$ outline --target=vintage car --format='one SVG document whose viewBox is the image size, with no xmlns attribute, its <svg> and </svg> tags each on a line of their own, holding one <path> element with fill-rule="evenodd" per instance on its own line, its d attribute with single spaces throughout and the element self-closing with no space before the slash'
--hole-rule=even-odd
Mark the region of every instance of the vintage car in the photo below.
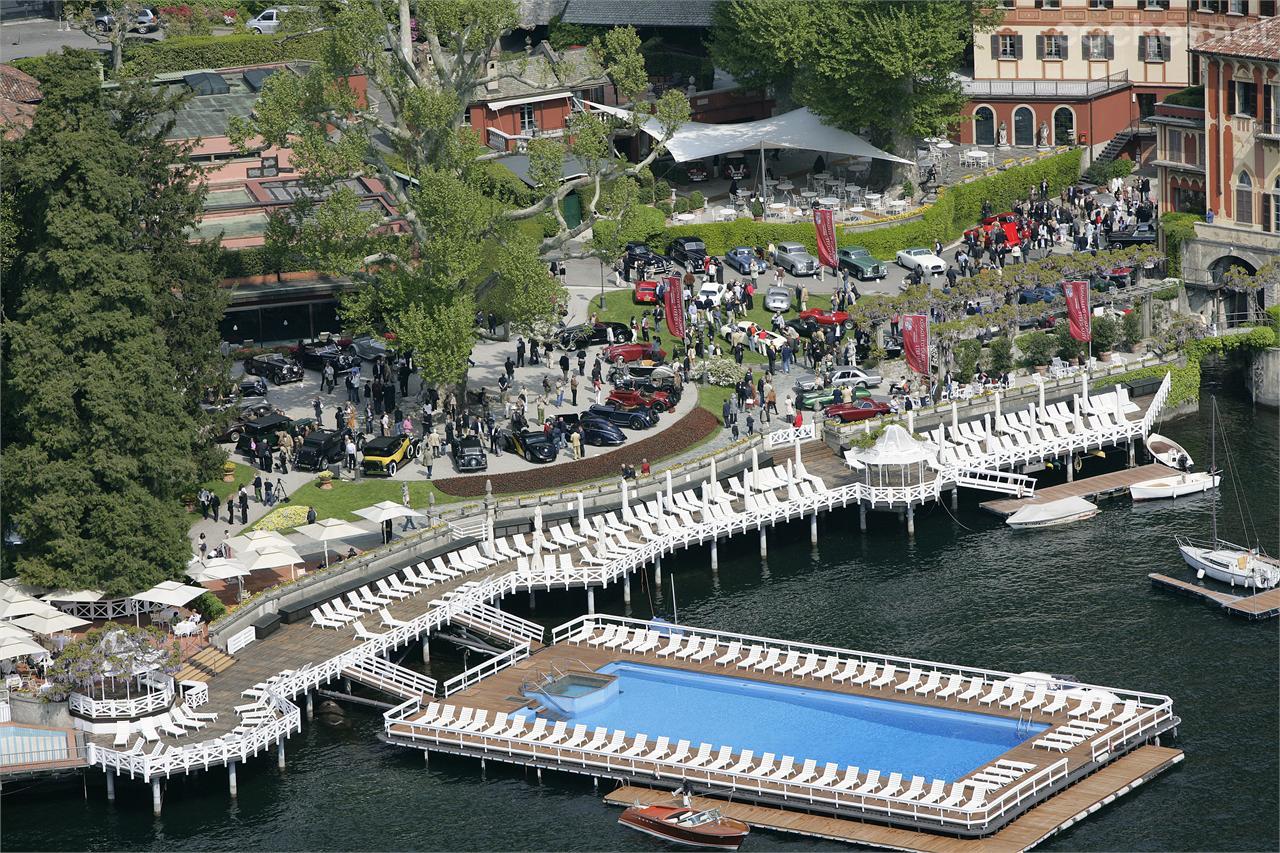
<svg viewBox="0 0 1280 853">
<path fill-rule="evenodd" d="M 797 408 L 811 410 L 817 410 L 835 404 L 835 395 L 838 387 L 827 386 L 823 388 L 797 392 L 796 401 Z M 870 392 L 865 388 L 857 387 L 853 389 L 854 399 L 870 398 Z"/>
<path fill-rule="evenodd" d="M 837 249 L 837 265 L 840 270 L 847 270 L 855 276 L 859 281 L 868 281 L 882 279 L 886 277 L 888 273 L 887 265 L 876 260 L 866 248 L 856 246 Z"/>
<path fill-rule="evenodd" d="M 840 325 L 847 331 L 852 331 L 855 325 L 846 311 L 831 311 L 820 309 L 808 309 L 799 313 L 798 318 L 811 320 L 820 326 L 829 326 Z"/>
<path fill-rule="evenodd" d="M 640 242 L 630 242 L 626 244 L 623 261 L 628 269 L 635 269 L 638 264 L 642 264 L 644 278 L 663 274 L 669 271 L 671 264 L 670 258 L 654 253 L 647 244 Z"/>
<path fill-rule="evenodd" d="M 823 387 L 838 387 L 848 385 L 865 388 L 872 387 L 877 387 L 882 384 L 883 378 L 879 375 L 870 373 L 861 368 L 854 366 L 842 366 L 832 369 L 826 380 L 820 383 L 814 374 L 808 374 L 797 379 L 794 386 L 797 391 L 808 391 Z"/>
<path fill-rule="evenodd" d="M 665 360 L 666 354 L 655 342 L 635 342 L 616 344 L 605 349 L 603 355 L 606 362 L 615 364 L 620 361 L 624 363 L 646 360 L 660 363 Z"/>
<path fill-rule="evenodd" d="M 471 472 L 487 470 L 487 458 L 483 444 L 477 436 L 466 436 L 454 440 L 451 449 L 451 456 L 456 470 L 460 472 Z"/>
<path fill-rule="evenodd" d="M 1110 269 L 1096 273 L 1091 278 L 1091 290 L 1103 292 L 1116 288 L 1127 287 L 1135 282 L 1136 270 L 1132 267 L 1124 266 Z"/>
<path fill-rule="evenodd" d="M 292 355 L 306 369 L 323 370 L 326 365 L 332 364 L 336 376 L 340 376 L 350 371 L 357 363 L 357 359 L 345 350 L 338 342 L 330 341 L 326 342 L 303 342 L 291 349 Z"/>
<path fill-rule="evenodd" d="M 630 410 L 638 408 L 652 408 L 655 412 L 659 413 L 669 410 L 673 404 L 667 393 L 660 391 L 649 393 L 642 390 L 623 388 L 616 388 L 608 395 L 607 402 L 614 403 L 625 409 Z"/>
<path fill-rule="evenodd" d="M 1112 248 L 1128 246 L 1154 244 L 1157 239 L 1156 225 L 1150 222 L 1143 222 L 1131 225 L 1121 230 L 1113 231 L 1107 239 L 1107 248 Z"/>
<path fill-rule="evenodd" d="M 1041 302 L 1050 303 L 1055 299 L 1059 292 L 1055 289 L 1050 287 L 1035 287 L 1021 290 L 1018 295 L 1018 302 L 1021 304 L 1033 304 Z"/>
<path fill-rule="evenodd" d="M 888 404 L 862 397 L 851 402 L 828 405 L 824 410 L 825 417 L 839 420 L 846 423 L 860 421 L 888 414 L 892 411 Z"/>
<path fill-rule="evenodd" d="M 666 255 L 676 262 L 681 264 L 686 270 L 701 270 L 703 266 L 707 253 L 705 244 L 701 238 L 694 236 L 677 237 L 669 243 L 666 250 Z"/>
<path fill-rule="evenodd" d="M 802 243 L 784 242 L 776 245 L 775 249 L 771 257 L 773 263 L 795 276 L 814 275 L 818 273 L 818 259 L 808 252 Z"/>
<path fill-rule="evenodd" d="M 753 248 L 744 246 L 738 246 L 725 253 L 724 262 L 726 266 L 735 270 L 740 274 L 749 276 L 752 272 L 763 273 L 767 270 L 767 264 L 758 256 Z"/>
<path fill-rule="evenodd" d="M 581 430 L 582 440 L 585 445 L 608 447 L 622 445 L 628 438 L 619 427 L 612 422 L 598 416 L 580 415 L 576 413 L 568 413 L 557 416 L 569 427 L 576 427 Z"/>
<path fill-rule="evenodd" d="M 580 324 L 564 328 L 557 334 L 557 341 L 563 350 L 576 350 L 593 345 L 610 343 L 610 330 L 612 328 L 612 341 L 616 343 L 625 343 L 632 340 L 632 332 L 630 327 L 623 323 L 603 320 L 592 325 Z"/>
<path fill-rule="evenodd" d="M 201 409 L 212 417 L 217 432 L 213 432 L 215 441 L 237 443 L 240 437 L 245 423 L 277 411 L 272 404 L 263 399 L 240 399 L 221 403 L 201 403 Z"/>
<path fill-rule="evenodd" d="M 264 378 L 257 376 L 246 376 L 241 378 L 238 387 L 238 396 L 243 399 L 250 398 L 265 398 L 268 392 L 268 385 Z"/>
<path fill-rule="evenodd" d="M 614 402 L 607 401 L 603 404 L 593 404 L 588 409 L 581 413 L 581 417 L 597 417 L 617 425 L 635 429 L 646 429 L 658 422 L 658 414 L 651 409 L 638 408 L 634 409 L 626 409 Z"/>
<path fill-rule="evenodd" d="M 633 390 L 648 394 L 664 393 L 672 406 L 677 405 L 682 395 L 681 389 L 677 387 L 674 376 L 668 371 L 664 371 L 657 374 L 643 377 L 626 376 L 618 375 L 613 382 L 616 389 Z"/>
<path fill-rule="evenodd" d="M 632 363 L 620 366 L 614 365 L 609 368 L 607 375 L 608 381 L 616 387 L 625 387 L 626 382 L 638 382 L 651 383 L 664 390 L 670 391 L 675 385 L 675 371 L 669 366 L 650 363 Z"/>
<path fill-rule="evenodd" d="M 933 254 L 931 250 L 923 248 L 909 248 L 900 250 L 896 254 L 896 262 L 905 269 L 912 270 L 918 270 L 924 275 L 935 275 L 944 273 L 946 269 L 946 263 L 939 257 Z"/>
<path fill-rule="evenodd" d="M 346 348 L 348 353 L 362 360 L 373 361 L 380 357 L 387 361 L 394 357 L 395 353 L 384 336 L 367 334 L 354 337 Z"/>
<path fill-rule="evenodd" d="M 656 304 L 658 301 L 658 284 L 655 280 L 644 279 L 633 282 L 633 302 L 636 304 Z"/>
<path fill-rule="evenodd" d="M 516 431 L 504 430 L 499 433 L 501 445 L 508 451 L 515 453 L 527 461 L 541 464 L 554 461 L 557 456 L 557 448 L 551 436 L 540 430 L 530 430 Z"/>
<path fill-rule="evenodd" d="M 726 156 L 722 164 L 722 177 L 727 180 L 737 179 L 742 180 L 750 176 L 750 167 L 746 154 L 742 152 L 737 152 Z"/>
<path fill-rule="evenodd" d="M 279 446 L 279 433 L 284 432 L 296 437 L 317 424 L 314 418 L 293 419 L 283 414 L 268 414 L 244 423 L 236 445 L 237 453 L 252 459 L 251 443 L 256 442 L 260 444 L 265 441 L 273 451 Z"/>
<path fill-rule="evenodd" d="M 279 385 L 302 380 L 304 376 L 303 368 L 294 360 L 279 353 L 263 353 L 249 357 L 243 360 L 243 367 L 246 374 L 257 377 L 266 377 L 272 384 Z"/>
<path fill-rule="evenodd" d="M 295 467 L 304 470 L 317 471 L 329 465 L 343 461 L 345 454 L 345 444 L 350 431 L 346 430 L 340 432 L 333 430 L 319 429 L 309 433 L 304 439 L 296 454 Z M 363 450 L 366 443 L 365 435 L 356 432 L 354 440 L 357 450 Z"/>
<path fill-rule="evenodd" d="M 398 436 L 385 436 L 372 439 L 364 445 L 361 467 L 365 475 L 377 475 L 394 476 L 399 469 L 417 456 L 420 446 L 420 439 L 413 436 L 402 435 Z"/>
<path fill-rule="evenodd" d="M 721 336 L 726 340 L 732 342 L 734 332 L 741 331 L 746 337 L 745 341 L 752 350 L 763 352 L 768 344 L 772 344 L 776 349 L 780 349 L 786 341 L 784 337 L 749 320 L 740 320 L 733 323 L 722 325 L 720 329 Z"/>
<path fill-rule="evenodd" d="M 993 243 L 1004 243 L 1006 247 L 1011 248 L 1021 245 L 1021 239 L 1018 229 L 1016 214 L 1009 212 L 983 218 L 978 226 L 965 232 L 966 237 L 973 237 L 979 245 L 983 245 L 988 236 Z"/>
<path fill-rule="evenodd" d="M 711 305 L 713 306 L 722 304 L 728 291 L 728 285 L 712 280 L 704 283 L 697 292 L 695 298 L 700 305 Z"/>
<path fill-rule="evenodd" d="M 706 182 L 709 178 L 709 171 L 704 161 L 694 161 L 686 166 L 686 171 L 689 181 L 693 183 Z"/>
<path fill-rule="evenodd" d="M 770 286 L 767 290 L 764 297 L 764 306 L 766 311 L 784 313 L 792 308 L 792 292 L 790 288 L 777 286 Z"/>
</svg>

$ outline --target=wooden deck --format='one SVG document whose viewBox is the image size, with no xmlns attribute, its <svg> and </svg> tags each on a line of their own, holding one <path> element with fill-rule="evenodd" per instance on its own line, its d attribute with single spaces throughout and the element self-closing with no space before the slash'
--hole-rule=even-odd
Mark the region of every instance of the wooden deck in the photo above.
<svg viewBox="0 0 1280 853">
<path fill-rule="evenodd" d="M 1157 573 L 1147 575 L 1156 586 L 1218 604 L 1231 615 L 1249 619 L 1261 619 L 1270 618 L 1280 615 L 1280 588 L 1275 588 L 1250 595 L 1239 595 L 1210 588 L 1200 584 Z"/>
<path fill-rule="evenodd" d="M 1030 849 L 1050 836 L 1072 825 L 1085 815 L 1121 796 L 1182 760 L 1182 751 L 1156 746 L 1143 746 L 1110 764 L 1022 815 L 990 837 L 977 839 L 965 839 L 864 822 L 703 797 L 693 797 L 694 803 L 701 808 L 717 808 L 728 817 L 743 821 L 754 827 L 861 845 L 918 853 L 1003 853 Z M 626 807 L 636 804 L 673 804 L 675 800 L 669 791 L 623 786 L 605 797 L 605 803 Z"/>
<path fill-rule="evenodd" d="M 1088 499 L 1097 499 L 1128 492 L 1129 487 L 1135 483 L 1157 478 L 1168 473 L 1172 469 L 1160 464 L 1150 464 L 1076 480 L 1072 482 L 1036 490 L 1035 498 L 1012 498 L 987 501 L 980 504 L 982 509 L 1007 517 L 1026 506 L 1041 504 L 1070 497 L 1080 497 Z"/>
</svg>

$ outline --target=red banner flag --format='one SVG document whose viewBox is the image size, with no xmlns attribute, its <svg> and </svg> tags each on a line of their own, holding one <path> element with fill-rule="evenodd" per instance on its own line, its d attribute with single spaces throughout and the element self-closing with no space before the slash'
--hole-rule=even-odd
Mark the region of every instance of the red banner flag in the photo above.
<svg viewBox="0 0 1280 853">
<path fill-rule="evenodd" d="M 1091 327 L 1090 286 L 1088 281 L 1063 281 L 1062 286 L 1066 302 L 1070 333 L 1073 338 L 1082 342 L 1091 341 Z"/>
<path fill-rule="evenodd" d="M 832 210 L 823 208 L 813 210 L 813 218 L 815 227 L 818 256 L 820 264 L 834 270 L 837 265 L 836 255 L 837 249 Z"/>
<path fill-rule="evenodd" d="M 904 354 L 908 367 L 916 373 L 929 375 L 929 343 L 928 316 L 924 314 L 903 315 L 901 324 Z"/>
<path fill-rule="evenodd" d="M 664 278 L 665 288 L 664 293 L 665 319 L 668 332 L 676 341 L 682 341 L 685 336 L 685 311 L 684 290 L 679 278 L 674 276 L 668 276 Z"/>
</svg>

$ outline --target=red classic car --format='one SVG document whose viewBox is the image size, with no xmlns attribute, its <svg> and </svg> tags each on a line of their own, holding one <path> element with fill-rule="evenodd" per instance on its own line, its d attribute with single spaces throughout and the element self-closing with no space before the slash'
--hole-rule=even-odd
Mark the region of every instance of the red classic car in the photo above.
<svg viewBox="0 0 1280 853">
<path fill-rule="evenodd" d="M 636 408 L 650 408 L 659 413 L 667 411 L 671 408 L 671 401 L 669 395 L 663 391 L 657 391 L 650 393 L 632 389 L 615 388 L 607 398 L 608 402 L 615 403 L 622 408 L 630 410 Z"/>
<path fill-rule="evenodd" d="M 615 345 L 607 348 L 604 352 L 605 360 L 612 365 L 620 361 L 625 363 L 646 360 L 657 362 L 665 361 L 666 352 L 652 342 L 632 342 Z"/>
<path fill-rule="evenodd" d="M 824 410 L 824 415 L 828 418 L 838 419 L 846 423 L 864 420 L 890 413 L 892 408 L 885 403 L 865 398 L 861 398 L 847 403 L 840 403 L 827 406 Z"/>
<path fill-rule="evenodd" d="M 823 326 L 841 325 L 848 329 L 853 329 L 853 324 L 847 312 L 841 311 L 830 311 L 819 309 L 808 309 L 800 312 L 798 316 L 802 319 L 808 319 Z"/>
<path fill-rule="evenodd" d="M 979 226 L 965 232 L 965 236 L 973 235 L 981 246 L 986 237 L 992 236 L 993 230 L 998 227 L 1003 231 L 1005 245 L 1009 248 L 1020 245 L 1022 241 L 1019 234 L 1016 215 L 1010 212 L 1006 212 L 993 216 L 984 218 Z"/>
<path fill-rule="evenodd" d="M 657 291 L 658 283 L 652 280 L 639 280 L 634 283 L 633 288 L 633 301 L 637 304 L 656 304 L 658 301 Z"/>
</svg>

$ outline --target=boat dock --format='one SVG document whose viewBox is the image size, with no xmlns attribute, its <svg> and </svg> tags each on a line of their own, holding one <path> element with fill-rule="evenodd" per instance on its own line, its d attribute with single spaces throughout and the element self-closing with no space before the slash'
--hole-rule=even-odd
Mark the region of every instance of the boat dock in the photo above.
<svg viewBox="0 0 1280 853">
<path fill-rule="evenodd" d="M 1147 575 L 1155 586 L 1182 594 L 1216 603 L 1231 615 L 1254 620 L 1272 618 L 1280 614 L 1280 588 L 1275 588 L 1250 595 L 1237 595 L 1212 589 L 1202 585 L 1157 573 Z"/>
<path fill-rule="evenodd" d="M 1180 750 L 1148 745 L 1127 754 L 1014 820 L 990 837 L 968 839 L 802 812 L 696 796 L 692 801 L 697 808 L 717 808 L 726 816 L 763 829 L 914 853 L 988 853 L 1028 850 L 1181 761 L 1184 755 Z M 623 785 L 604 798 L 605 803 L 618 806 L 670 804 L 674 801 L 669 791 Z"/>
<path fill-rule="evenodd" d="M 1172 469 L 1160 464 L 1148 464 L 1083 479 L 1037 490 L 1035 498 L 1009 498 L 987 501 L 980 504 L 981 508 L 1006 518 L 1029 504 L 1041 504 L 1056 500 L 1072 497 L 1091 499 L 1105 498 L 1128 492 L 1130 485 L 1168 474 Z"/>
</svg>

